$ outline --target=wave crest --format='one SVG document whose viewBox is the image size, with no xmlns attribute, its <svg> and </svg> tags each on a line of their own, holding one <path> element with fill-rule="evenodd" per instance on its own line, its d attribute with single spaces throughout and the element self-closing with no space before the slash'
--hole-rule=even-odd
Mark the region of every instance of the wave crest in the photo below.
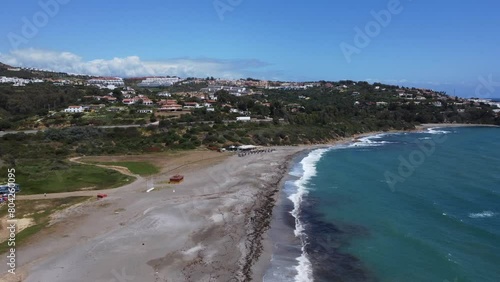
<svg viewBox="0 0 500 282">
<path fill-rule="evenodd" d="M 312 265 L 305 250 L 305 248 L 307 237 L 306 237 L 304 224 L 301 222 L 300 217 L 301 205 L 304 198 L 309 192 L 307 185 L 312 177 L 316 176 L 317 171 L 315 166 L 325 153 L 331 149 L 319 149 L 311 152 L 300 163 L 302 167 L 303 173 L 299 179 L 294 182 L 294 184 L 297 188 L 297 192 L 287 197 L 294 203 L 294 209 L 290 212 L 295 219 L 295 228 L 294 233 L 301 241 L 302 245 L 301 249 L 302 251 L 302 255 L 296 259 L 298 263 L 296 267 L 297 273 L 294 280 L 297 282 L 309 282 L 313 281 Z"/>
<path fill-rule="evenodd" d="M 469 216 L 471 218 L 489 218 L 493 217 L 498 214 L 497 213 L 490 211 L 484 211 L 480 213 L 470 213 Z"/>
</svg>

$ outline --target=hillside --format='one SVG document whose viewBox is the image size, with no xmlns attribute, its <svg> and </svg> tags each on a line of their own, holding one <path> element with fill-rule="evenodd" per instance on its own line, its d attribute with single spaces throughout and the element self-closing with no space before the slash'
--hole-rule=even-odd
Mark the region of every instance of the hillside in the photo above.
<svg viewBox="0 0 500 282">
<path fill-rule="evenodd" d="M 0 63 L 0 69 L 7 69 L 12 67 L 1 62 Z"/>
<path fill-rule="evenodd" d="M 0 62 L 0 76 L 15 77 L 23 78 L 28 79 L 36 78 L 41 79 L 87 79 L 92 76 L 82 75 L 75 75 L 62 72 L 57 72 L 51 71 L 41 70 L 30 68 L 21 68 L 17 70 L 7 70 L 13 67 Z"/>
</svg>

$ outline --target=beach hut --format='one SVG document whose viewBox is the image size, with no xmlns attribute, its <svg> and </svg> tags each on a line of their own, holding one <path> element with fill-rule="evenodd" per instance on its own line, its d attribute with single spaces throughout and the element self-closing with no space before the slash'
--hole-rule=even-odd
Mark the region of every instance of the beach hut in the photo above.
<svg viewBox="0 0 500 282">
<path fill-rule="evenodd" d="M 170 183 L 176 184 L 180 183 L 184 180 L 184 176 L 180 175 L 175 175 L 170 178 Z"/>
<path fill-rule="evenodd" d="M 242 145 L 237 148 L 239 152 L 240 151 L 250 151 L 255 149 L 259 147 L 258 146 L 250 145 Z"/>
</svg>

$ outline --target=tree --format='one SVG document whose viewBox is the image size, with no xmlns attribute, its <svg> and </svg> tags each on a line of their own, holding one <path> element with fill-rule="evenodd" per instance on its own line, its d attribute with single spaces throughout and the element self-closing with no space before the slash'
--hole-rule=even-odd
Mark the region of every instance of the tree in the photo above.
<svg viewBox="0 0 500 282">
<path fill-rule="evenodd" d="M 14 125 L 10 122 L 6 120 L 0 120 L 0 130 L 7 130 L 12 128 L 13 126 Z"/>
<path fill-rule="evenodd" d="M 112 91 L 114 92 L 112 92 L 114 97 L 117 98 L 118 101 L 122 101 L 123 100 L 123 96 L 122 91 L 117 88 Z"/>
<path fill-rule="evenodd" d="M 150 117 L 150 122 L 153 123 L 157 121 L 157 119 L 154 113 L 152 113 Z"/>
</svg>

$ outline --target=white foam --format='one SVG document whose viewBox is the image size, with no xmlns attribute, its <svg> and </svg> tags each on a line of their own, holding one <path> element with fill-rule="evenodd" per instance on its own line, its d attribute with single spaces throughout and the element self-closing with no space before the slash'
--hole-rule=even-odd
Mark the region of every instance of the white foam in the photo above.
<svg viewBox="0 0 500 282">
<path fill-rule="evenodd" d="M 291 171 L 287 174 L 297 177 L 301 177 L 303 175 L 302 172 L 301 168 L 295 167 L 293 167 Z"/>
<path fill-rule="evenodd" d="M 297 192 L 293 194 L 288 197 L 294 204 L 294 208 L 290 213 L 296 218 L 296 226 L 295 235 L 299 236 L 303 230 L 303 226 L 298 219 L 298 216 L 300 212 L 300 207 L 304 196 L 308 194 L 308 190 L 307 186 L 306 186 L 310 179 L 316 175 L 316 163 L 320 160 L 324 153 L 330 149 L 319 149 L 313 151 L 300 162 L 303 170 L 302 176 L 297 180 L 294 183 L 297 188 Z"/>
<path fill-rule="evenodd" d="M 304 251 L 304 247 L 302 248 L 303 254 L 296 260 L 300 263 L 299 264 L 296 268 L 297 272 L 298 272 L 294 280 L 297 282 L 308 282 L 313 281 L 312 265 L 310 261 L 307 257 Z"/>
<path fill-rule="evenodd" d="M 433 134 L 449 134 L 453 132 L 442 130 L 438 130 L 438 128 L 430 128 L 424 133 Z"/>
<path fill-rule="evenodd" d="M 382 133 L 380 134 L 369 136 L 366 138 L 375 139 L 379 139 L 389 134 L 385 133 Z"/>
<path fill-rule="evenodd" d="M 394 142 L 382 141 L 376 141 L 373 139 L 379 139 L 389 134 L 384 133 L 382 134 L 381 134 L 370 136 L 360 138 L 354 143 L 349 146 L 350 147 L 373 147 L 382 146 L 385 144 L 390 144 Z"/>
<path fill-rule="evenodd" d="M 484 211 L 480 213 L 470 213 L 469 216 L 471 218 L 488 218 L 493 217 L 498 214 L 491 211 Z"/>
<path fill-rule="evenodd" d="M 302 176 L 297 180 L 294 183 L 297 188 L 297 192 L 287 197 L 294 203 L 294 209 L 290 212 L 295 219 L 295 228 L 294 232 L 295 236 L 301 239 L 302 245 L 302 255 L 296 259 L 298 264 L 295 268 L 297 272 L 294 280 L 297 282 L 309 282 L 313 281 L 312 270 L 312 266 L 310 260 L 309 260 L 305 251 L 305 241 L 304 226 L 299 217 L 301 206 L 303 199 L 308 193 L 307 185 L 311 178 L 315 176 L 317 172 L 316 167 L 317 162 L 320 160 L 324 153 L 330 149 L 319 149 L 313 151 L 300 162 L 303 172 Z"/>
<path fill-rule="evenodd" d="M 355 147 L 366 147 L 381 146 L 394 142 L 382 141 L 376 141 L 372 139 L 379 139 L 389 134 L 385 133 L 381 134 L 359 138 L 357 142 L 346 145 L 337 145 L 333 147 L 324 149 L 318 149 L 311 152 L 300 162 L 302 169 L 302 174 L 294 168 L 290 174 L 301 178 L 293 182 L 295 187 L 297 187 L 296 192 L 287 197 L 294 203 L 294 209 L 290 212 L 295 219 L 295 226 L 294 235 L 300 239 L 302 244 L 302 255 L 296 259 L 298 264 L 295 268 L 297 273 L 293 281 L 300 282 L 313 282 L 313 276 L 312 265 L 305 250 L 306 240 L 305 228 L 299 217 L 303 199 L 309 192 L 307 185 L 311 178 L 315 176 L 317 172 L 316 167 L 317 164 L 324 154 L 330 150 L 345 149 Z"/>
</svg>

